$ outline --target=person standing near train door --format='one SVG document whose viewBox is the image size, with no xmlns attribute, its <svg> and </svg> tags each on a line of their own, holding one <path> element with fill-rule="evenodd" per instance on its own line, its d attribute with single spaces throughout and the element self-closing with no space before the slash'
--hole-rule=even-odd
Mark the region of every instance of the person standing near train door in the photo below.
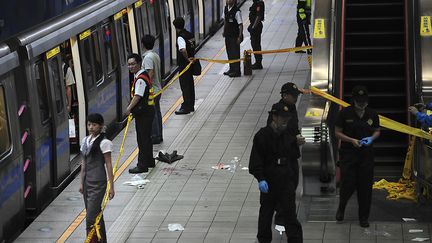
<svg viewBox="0 0 432 243">
<path fill-rule="evenodd" d="M 185 22 L 182 17 L 178 17 L 172 22 L 175 27 L 177 35 L 177 63 L 180 69 L 180 71 L 184 70 L 194 56 L 195 52 L 195 42 L 194 35 L 188 31 L 184 28 Z M 174 112 L 177 115 L 183 115 L 188 114 L 195 111 L 194 107 L 195 103 L 195 89 L 192 68 L 190 68 L 179 77 L 180 86 L 182 91 L 183 101 L 179 110 Z"/>
<path fill-rule="evenodd" d="M 223 35 L 225 39 L 225 42 L 227 54 L 229 60 L 235 60 L 240 59 L 240 44 L 243 40 L 243 25 L 241 13 L 240 9 L 237 7 L 236 0 L 227 0 L 227 3 L 225 7 L 223 16 L 224 20 L 224 26 Z M 228 75 L 230 77 L 241 77 L 240 62 L 229 63 L 230 69 L 226 72 L 224 72 L 224 75 Z"/>
<path fill-rule="evenodd" d="M 144 56 L 142 64 L 142 68 L 147 72 L 152 82 L 155 94 L 161 90 L 163 86 L 163 82 L 161 76 L 160 63 L 160 58 L 158 54 L 153 51 L 155 41 L 155 37 L 151 35 L 145 35 L 141 41 L 144 47 L 145 51 L 143 55 Z M 163 142 L 162 125 L 162 116 L 161 112 L 160 105 L 161 94 L 154 98 L 155 108 L 155 117 L 153 121 L 152 130 L 152 144 L 158 144 Z"/>
<path fill-rule="evenodd" d="M 81 166 L 81 185 L 79 191 L 83 194 L 86 211 L 86 230 L 88 235 L 94 226 L 96 218 L 101 211 L 101 207 L 107 186 L 107 177 L 110 184 L 109 197 L 110 201 L 115 196 L 113 169 L 111 155 L 113 145 L 111 141 L 105 138 L 105 134 L 102 132 L 104 123 L 103 115 L 96 113 L 87 115 L 87 128 L 89 135 L 82 140 L 81 151 L 83 159 Z M 107 243 L 105 224 L 102 216 L 99 223 L 101 235 L 101 240 L 97 241 L 97 235 L 93 233 L 92 242 L 96 241 Z"/>
<path fill-rule="evenodd" d="M 153 157 L 153 145 L 151 139 L 152 124 L 155 115 L 153 95 L 153 87 L 151 81 L 146 72 L 141 66 L 142 61 L 141 56 L 135 53 L 133 53 L 128 56 L 128 66 L 129 70 L 134 76 L 134 80 L 131 89 L 131 101 L 127 108 L 127 114 L 132 113 L 135 119 L 136 133 L 139 152 L 138 153 L 138 162 L 136 167 L 129 169 L 129 173 L 135 174 L 148 172 L 149 168 L 155 167 L 155 160 Z"/>
<path fill-rule="evenodd" d="M 253 0 L 253 4 L 249 9 L 249 18 L 250 24 L 248 30 L 250 33 L 251 45 L 254 51 L 261 51 L 261 36 L 263 28 L 264 14 L 265 8 L 264 1 L 260 0 Z M 253 69 L 263 69 L 262 62 L 262 54 L 254 54 L 255 58 L 255 63 L 250 67 Z"/>
<path fill-rule="evenodd" d="M 341 173 L 341 180 L 339 204 L 335 219 L 339 222 L 344 221 L 344 214 L 347 203 L 353 193 L 357 190 L 360 226 L 365 228 L 370 226 L 368 221 L 371 205 L 373 180 L 374 172 L 374 154 L 373 143 L 380 135 L 380 124 L 377 112 L 368 107 L 368 90 L 363 86 L 355 86 L 352 91 L 353 104 L 341 110 L 339 113 L 335 123 L 335 136 L 341 140 L 339 152 L 339 157 Z"/>
<path fill-rule="evenodd" d="M 298 31 L 295 45 L 296 47 L 300 47 L 304 44 L 303 43 L 307 46 L 311 46 L 310 32 L 309 27 L 311 20 L 311 0 L 298 0 L 296 18 L 297 16 Z M 296 51 L 296 53 L 305 53 L 305 51 Z M 308 49 L 308 54 L 312 54 L 311 49 Z"/>
</svg>

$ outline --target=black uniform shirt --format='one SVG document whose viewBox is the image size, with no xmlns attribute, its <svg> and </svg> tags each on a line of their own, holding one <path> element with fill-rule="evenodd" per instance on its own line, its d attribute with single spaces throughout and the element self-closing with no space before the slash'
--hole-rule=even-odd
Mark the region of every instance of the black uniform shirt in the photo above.
<svg viewBox="0 0 432 243">
<path fill-rule="evenodd" d="M 354 109 L 354 107 L 350 106 L 345 108 L 340 111 L 336 120 L 335 126 L 341 128 L 342 128 L 342 133 L 352 138 L 359 140 L 366 137 L 372 136 L 375 130 L 380 127 L 378 114 L 373 110 L 367 107 L 366 106 L 365 112 L 362 118 L 359 118 Z M 341 144 L 341 150 L 348 149 L 352 150 L 356 149 L 351 143 L 342 141 Z"/>
<path fill-rule="evenodd" d="M 295 161 L 297 164 L 297 158 L 293 158 L 297 155 L 293 151 L 293 145 L 296 140 L 295 136 L 292 136 L 286 133 L 276 134 L 270 126 L 267 126 L 262 128 L 255 134 L 249 162 L 249 171 L 258 181 L 271 179 L 269 174 L 271 170 L 282 163 L 282 166 Z M 281 158 L 285 158 L 285 160 L 278 160 Z"/>
<path fill-rule="evenodd" d="M 256 17 L 259 16 L 261 21 L 265 20 L 264 19 L 264 14 L 265 6 L 263 1 L 259 0 L 254 0 L 253 3 L 249 9 L 249 19 L 251 24 L 255 24 L 254 23 Z"/>
</svg>

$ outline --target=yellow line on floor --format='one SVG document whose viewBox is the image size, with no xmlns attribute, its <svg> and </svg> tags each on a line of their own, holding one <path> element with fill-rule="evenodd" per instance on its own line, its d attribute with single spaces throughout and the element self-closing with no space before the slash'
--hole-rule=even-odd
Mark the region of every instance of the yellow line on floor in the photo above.
<svg viewBox="0 0 432 243">
<path fill-rule="evenodd" d="M 85 218 L 86 214 L 85 208 L 75 219 L 59 238 L 56 242 L 58 243 L 66 241 L 78 227 L 82 222 Z M 132 162 L 138 154 L 138 148 L 136 148 L 129 156 L 117 171 L 113 180 L 116 181 L 124 171 Z M 167 120 L 181 103 L 183 102 L 183 98 L 181 96 L 171 107 L 162 118 L 162 122 L 165 123 Z M 194 81 L 195 85 L 199 82 L 202 78 L 214 64 L 213 62 L 207 65 L 202 72 Z M 218 58 L 225 50 L 225 46 L 220 49 L 218 53 L 212 58 L 214 59 Z"/>
</svg>

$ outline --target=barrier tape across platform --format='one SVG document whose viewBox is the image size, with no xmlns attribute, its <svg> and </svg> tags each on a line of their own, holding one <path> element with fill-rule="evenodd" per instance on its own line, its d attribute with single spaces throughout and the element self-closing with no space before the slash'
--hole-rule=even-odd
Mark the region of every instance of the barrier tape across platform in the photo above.
<svg viewBox="0 0 432 243">
<path fill-rule="evenodd" d="M 160 95 L 164 92 L 181 76 L 189 69 L 195 60 L 199 60 L 216 63 L 225 64 L 240 62 L 246 60 L 243 58 L 232 60 L 209 59 L 207 58 L 193 58 L 193 60 L 180 72 L 176 75 L 160 90 L 154 94 L 154 98 Z M 97 215 L 95 223 L 90 231 L 87 236 L 85 243 L 90 243 L 92 240 L 95 232 L 98 240 L 101 240 L 100 225 L 100 221 L 102 217 L 105 208 L 108 202 L 109 191 L 111 186 L 110 183 L 108 183 L 102 205 L 101 206 L 101 212 Z M 249 54 L 270 54 L 292 52 L 312 49 L 312 46 L 306 46 L 304 47 L 287 48 L 277 50 L 257 51 L 253 51 L 249 50 L 245 51 Z M 129 114 L 120 149 L 119 154 L 114 166 L 113 170 L 113 174 L 115 174 L 117 170 L 119 162 L 122 156 L 127 133 L 129 128 L 130 123 L 133 119 L 132 115 Z M 310 66 L 311 64 L 311 57 L 312 56 L 308 55 L 308 60 Z"/>
</svg>

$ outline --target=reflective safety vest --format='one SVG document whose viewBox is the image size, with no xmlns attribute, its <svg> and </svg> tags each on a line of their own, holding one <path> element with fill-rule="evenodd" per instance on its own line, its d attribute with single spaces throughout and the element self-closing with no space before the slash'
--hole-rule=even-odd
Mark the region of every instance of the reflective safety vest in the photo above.
<svg viewBox="0 0 432 243">
<path fill-rule="evenodd" d="M 154 89 L 152 85 L 152 83 L 147 73 L 145 72 L 144 72 L 140 74 L 134 79 L 131 89 L 131 100 L 134 96 L 134 93 L 136 81 L 139 79 L 140 79 L 144 80 L 146 84 L 146 88 L 143 96 L 140 100 L 139 102 L 145 102 L 145 100 L 147 100 L 147 104 L 148 106 L 152 106 L 155 104 L 154 101 Z"/>
</svg>

